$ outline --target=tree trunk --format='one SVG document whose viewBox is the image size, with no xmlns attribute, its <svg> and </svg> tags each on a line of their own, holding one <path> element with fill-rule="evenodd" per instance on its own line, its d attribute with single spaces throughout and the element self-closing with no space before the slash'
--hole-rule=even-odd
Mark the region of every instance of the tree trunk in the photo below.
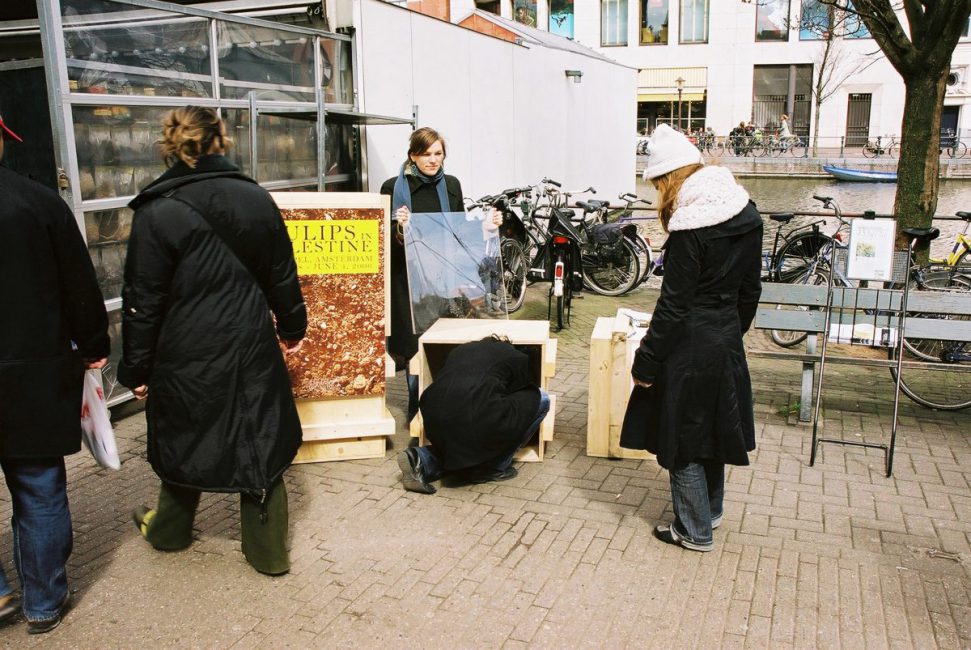
<svg viewBox="0 0 971 650">
<path fill-rule="evenodd" d="M 937 71 L 927 70 L 905 79 L 906 87 L 901 143 L 899 147 L 898 182 L 893 213 L 897 219 L 898 247 L 906 248 L 907 236 L 900 234 L 902 229 L 908 227 L 930 227 L 936 210 L 939 175 L 940 118 L 949 66 Z"/>
<path fill-rule="evenodd" d="M 818 144 L 820 124 L 819 125 L 820 119 L 819 119 L 822 101 L 819 99 L 820 95 L 819 93 L 816 94 L 815 109 L 815 118 L 814 120 L 812 154 L 813 158 L 818 157 Z"/>
</svg>

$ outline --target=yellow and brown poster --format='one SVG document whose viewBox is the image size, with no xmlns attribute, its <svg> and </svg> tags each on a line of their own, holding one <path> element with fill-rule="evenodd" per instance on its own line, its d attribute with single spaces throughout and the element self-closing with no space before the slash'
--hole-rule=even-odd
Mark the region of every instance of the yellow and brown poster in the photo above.
<svg viewBox="0 0 971 650">
<path fill-rule="evenodd" d="M 317 400 L 340 397 L 385 395 L 385 352 L 387 292 L 385 278 L 386 242 L 385 209 L 380 196 L 369 194 L 315 193 L 274 193 L 293 246 L 301 286 L 308 313 L 308 331 L 302 349 L 287 360 L 295 398 Z"/>
</svg>

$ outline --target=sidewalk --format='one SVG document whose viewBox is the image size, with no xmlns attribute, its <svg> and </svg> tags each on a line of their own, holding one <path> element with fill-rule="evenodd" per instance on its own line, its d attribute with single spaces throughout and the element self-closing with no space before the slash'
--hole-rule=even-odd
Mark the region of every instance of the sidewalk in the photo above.
<svg viewBox="0 0 971 650">
<path fill-rule="evenodd" d="M 293 572 L 275 580 L 252 572 L 240 554 L 237 498 L 219 494 L 204 495 L 197 520 L 197 541 L 188 552 L 156 553 L 137 535 L 129 514 L 137 504 L 153 504 L 159 483 L 145 460 L 145 419 L 141 413 L 116 423 L 123 464 L 121 472 L 101 471 L 86 452 L 69 458 L 69 482 L 76 546 L 69 568 L 74 606 L 58 629 L 40 638 L 27 636 L 22 622 L 0 629 L 2 647 L 89 648 L 405 648 L 616 648 L 735 647 L 958 648 L 971 646 L 971 487 L 971 460 L 966 413 L 931 412 L 903 399 L 894 478 L 884 478 L 880 452 L 828 445 L 814 468 L 808 467 L 810 430 L 785 414 L 799 392 L 799 364 L 753 361 L 758 449 L 750 466 L 729 469 L 725 514 L 713 553 L 693 553 L 664 545 L 651 537 L 653 525 L 671 518 L 667 474 L 652 461 L 593 459 L 585 455 L 588 340 L 597 316 L 613 314 L 619 306 L 651 310 L 658 292 L 645 287 L 618 299 L 587 295 L 574 303 L 572 328 L 558 335 L 556 436 L 543 463 L 521 466 L 519 478 L 505 483 L 443 488 L 433 497 L 402 491 L 394 455 L 409 443 L 401 424 L 385 459 L 294 466 L 289 472 Z M 890 374 L 841 366 L 826 371 L 834 381 L 824 405 L 826 434 L 885 439 L 893 410 Z M 535 286 L 519 318 L 546 318 L 544 287 Z M 401 374 L 391 383 L 389 404 L 400 424 L 406 394 Z M 0 529 L 0 558 L 12 578 L 11 535 L 6 522 Z M 0 490 L 0 521 L 10 519 L 9 496 Z"/>
</svg>

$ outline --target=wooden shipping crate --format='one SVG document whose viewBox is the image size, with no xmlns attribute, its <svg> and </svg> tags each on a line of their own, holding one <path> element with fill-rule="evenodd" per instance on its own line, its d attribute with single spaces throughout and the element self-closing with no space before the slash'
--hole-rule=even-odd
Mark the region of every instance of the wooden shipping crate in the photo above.
<svg viewBox="0 0 971 650">
<path fill-rule="evenodd" d="M 632 354 L 643 332 L 633 328 L 627 316 L 619 315 L 615 317 L 599 317 L 591 337 L 588 400 L 587 455 L 596 457 L 644 459 L 652 456 L 644 450 L 633 450 L 619 447 L 620 433 L 628 401 L 633 385 L 630 373 Z"/>
<path fill-rule="evenodd" d="M 508 337 L 512 344 L 536 348 L 535 354 L 529 355 L 536 361 L 531 368 L 537 384 L 549 394 L 548 381 L 555 373 L 557 341 L 549 337 L 549 321 L 462 319 L 440 319 L 419 338 L 419 351 L 412 360 L 410 371 L 419 377 L 419 395 L 429 386 L 444 363 L 449 352 L 462 343 L 480 340 L 492 334 Z M 516 460 L 527 462 L 542 462 L 546 443 L 552 440 L 556 406 L 555 395 L 550 394 L 550 410 L 533 439 L 516 453 Z M 411 423 L 411 436 L 418 438 L 421 445 L 427 444 L 420 412 Z"/>
</svg>

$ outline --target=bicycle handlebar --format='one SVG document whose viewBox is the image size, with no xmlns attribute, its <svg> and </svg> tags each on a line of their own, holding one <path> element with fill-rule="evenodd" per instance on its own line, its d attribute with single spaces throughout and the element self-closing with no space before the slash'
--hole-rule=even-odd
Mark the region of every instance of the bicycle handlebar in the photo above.
<svg viewBox="0 0 971 650">
<path fill-rule="evenodd" d="M 562 184 L 547 177 L 544 177 L 542 181 L 540 181 L 544 184 L 547 184 L 552 185 L 558 188 L 562 187 Z"/>
</svg>

